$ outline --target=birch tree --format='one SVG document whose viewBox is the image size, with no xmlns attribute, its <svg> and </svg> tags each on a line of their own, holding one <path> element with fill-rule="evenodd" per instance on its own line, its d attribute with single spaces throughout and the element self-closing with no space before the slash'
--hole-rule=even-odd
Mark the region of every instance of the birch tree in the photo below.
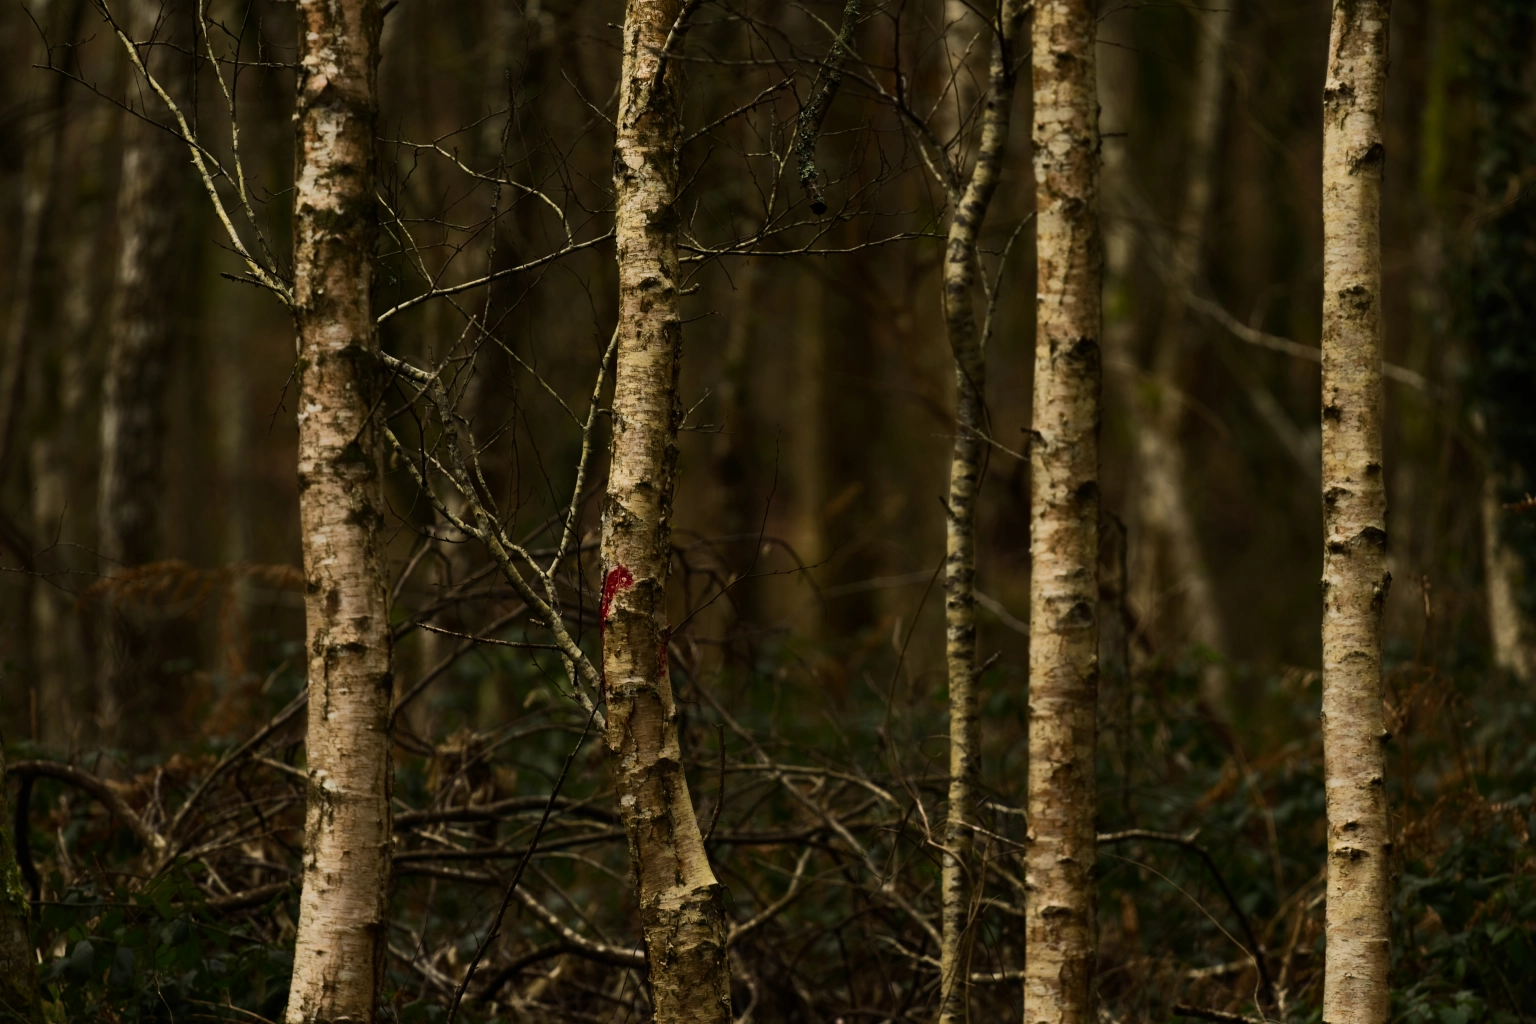
<svg viewBox="0 0 1536 1024">
<path fill-rule="evenodd" d="M 298 9 L 299 53 L 293 304 L 299 347 L 299 475 L 309 683 L 307 751 L 308 790 L 303 881 L 292 984 L 285 1019 L 290 1024 L 339 1020 L 372 1021 L 386 953 L 391 831 L 390 727 L 392 707 L 390 608 L 381 532 L 384 510 L 382 433 L 373 411 L 379 388 L 379 348 L 371 304 L 376 229 L 376 77 L 381 16 L 377 0 L 301 0 Z"/>
<path fill-rule="evenodd" d="M 1322 1016 L 1330 1024 L 1381 1024 L 1389 1018 L 1390 830 L 1384 786 L 1386 734 L 1383 713 L 1381 623 L 1391 577 L 1386 570 L 1386 494 L 1383 477 L 1380 198 L 1384 159 L 1383 134 L 1389 0 L 1335 0 L 1323 101 L 1323 157 L 1322 484 L 1323 516 L 1322 721 L 1327 821 L 1326 965 Z"/>
<path fill-rule="evenodd" d="M 128 58 L 131 71 L 168 114 L 231 249 L 244 264 L 247 282 L 269 290 L 293 312 L 297 338 L 299 516 L 305 585 L 308 686 L 307 801 L 300 912 L 286 1022 L 373 1021 L 387 947 L 386 916 L 389 884 L 392 689 L 390 607 L 383 547 L 383 432 L 374 414 L 381 387 L 381 357 L 372 307 L 376 210 L 377 63 L 381 13 L 377 0 L 301 0 L 297 6 L 298 68 L 292 281 L 286 279 L 257 223 L 240 154 L 233 87 L 202 23 L 194 38 L 209 60 L 230 119 L 230 153 L 222 159 L 197 135 L 196 112 L 180 104 L 146 56 L 156 41 L 136 39 L 107 3 L 98 6 Z M 243 218 L 254 241 L 237 229 L 231 210 Z"/>
<path fill-rule="evenodd" d="M 601 553 L 604 575 L 600 614 L 603 637 L 602 668 L 607 703 L 606 732 L 612 770 L 636 879 L 657 1022 L 731 1021 L 723 890 L 711 868 L 689 794 L 678 735 L 677 714 L 667 662 L 670 631 L 664 598 L 670 563 L 670 526 L 681 406 L 677 391 L 681 337 L 677 209 L 681 82 L 676 50 L 695 0 L 628 0 L 625 16 L 614 163 L 619 301 L 610 473 L 602 518 Z"/>
<path fill-rule="evenodd" d="M 1034 165 L 1037 195 L 1037 309 L 1031 450 L 1031 577 L 1027 883 L 1024 1018 L 1026 1024 L 1090 1024 L 1094 1019 L 1096 802 L 1095 761 L 1098 664 L 1098 456 L 1102 255 L 1098 222 L 1098 140 L 1095 56 L 1096 5 L 1083 0 L 1044 0 L 1036 4 L 1033 27 Z"/>
<path fill-rule="evenodd" d="M 968 176 L 946 157 L 944 165 L 951 214 L 943 263 L 942 296 L 945 325 L 954 360 L 956 392 L 956 432 L 951 457 L 946 523 L 945 607 L 950 730 L 950 774 L 941 879 L 940 1022 L 966 1020 L 972 904 L 972 857 L 980 751 L 975 581 L 976 505 L 986 452 L 985 390 L 987 325 L 979 323 L 974 299 L 980 232 L 999 181 L 1007 151 L 1018 58 L 1017 42 L 1025 8 L 1015 0 L 1006 0 L 997 12 L 980 142 Z"/>
</svg>

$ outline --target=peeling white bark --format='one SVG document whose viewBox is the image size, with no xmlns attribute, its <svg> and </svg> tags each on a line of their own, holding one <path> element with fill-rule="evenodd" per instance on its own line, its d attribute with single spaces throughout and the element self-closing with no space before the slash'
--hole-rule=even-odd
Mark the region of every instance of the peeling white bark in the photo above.
<svg viewBox="0 0 1536 1024">
<path fill-rule="evenodd" d="M 669 537 L 681 407 L 677 391 L 681 336 L 676 198 L 680 139 L 678 75 L 661 62 L 686 6 L 682 0 L 629 0 L 626 8 L 615 158 L 616 228 L 619 304 L 610 477 L 604 506 L 601 551 L 605 574 L 600 616 L 610 762 L 635 874 L 657 1024 L 729 1024 L 731 1017 L 723 889 L 712 872 L 691 801 L 682 759 L 667 654 L 670 632 L 664 599 L 670 559 Z"/>
<path fill-rule="evenodd" d="M 299 160 L 295 201 L 295 315 L 299 336 L 299 473 L 309 680 L 307 757 L 309 778 L 302 894 L 287 1024 L 373 1020 L 386 951 L 391 829 L 390 719 L 392 691 L 389 603 L 380 529 L 383 519 L 381 428 L 371 413 L 379 382 L 378 344 L 371 307 L 376 210 L 374 197 L 377 46 L 380 21 L 377 0 L 300 0 Z"/>
<path fill-rule="evenodd" d="M 1033 25 L 1034 140 L 1037 199 L 1037 315 L 1031 456 L 1031 580 L 1027 884 L 1024 1013 L 1025 1024 L 1092 1024 L 1095 1020 L 1096 705 L 1098 682 L 1098 438 L 1100 423 L 1102 254 L 1099 230 L 1099 149 L 1095 71 L 1096 5 L 1086 0 L 1038 0 Z"/>
<path fill-rule="evenodd" d="M 1382 383 L 1380 197 L 1384 155 L 1382 139 L 1387 57 L 1387 0 L 1335 0 L 1324 94 L 1323 162 L 1322 487 L 1324 521 L 1322 718 L 1328 834 L 1325 982 L 1322 1019 L 1329 1024 L 1383 1024 L 1388 1018 L 1389 917 L 1391 841 L 1384 784 L 1386 735 L 1382 705 L 1381 622 L 1390 579 L 1386 566 L 1386 500 L 1382 456 Z"/>
<path fill-rule="evenodd" d="M 985 460 L 985 353 L 974 300 L 979 235 L 999 181 L 1007 152 L 1023 6 L 1018 0 L 1005 0 L 1001 13 L 1002 34 L 994 39 L 981 138 L 968 179 L 949 196 L 952 208 L 943 269 L 943 308 L 956 374 L 956 435 L 952 451 L 946 524 L 945 609 L 950 728 L 950 779 L 941 873 L 940 1023 L 957 1024 L 967 1019 L 972 908 L 972 858 L 980 752 L 975 605 L 975 508 Z"/>
</svg>

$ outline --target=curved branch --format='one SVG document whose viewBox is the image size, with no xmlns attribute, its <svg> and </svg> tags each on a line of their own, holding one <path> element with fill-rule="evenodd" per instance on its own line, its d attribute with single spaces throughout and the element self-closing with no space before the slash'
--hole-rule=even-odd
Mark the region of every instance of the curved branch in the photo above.
<svg viewBox="0 0 1536 1024">
<path fill-rule="evenodd" d="M 571 928 L 537 899 L 519 887 L 514 893 L 521 903 L 550 930 L 560 937 L 570 950 L 590 959 L 615 966 L 634 968 L 644 968 L 646 964 L 645 952 L 615 946 L 589 939 Z"/>
<path fill-rule="evenodd" d="M 115 818 L 127 827 L 146 848 L 158 854 L 163 853 L 167 847 L 166 839 L 134 811 L 110 783 L 98 776 L 75 767 L 55 762 L 31 760 L 17 762 L 6 767 L 6 774 L 21 779 L 43 777 L 65 782 L 95 798 Z"/>
<path fill-rule="evenodd" d="M 752 918 L 745 922 L 731 927 L 728 933 L 727 945 L 733 945 L 771 920 L 790 905 L 802 892 L 801 885 L 809 858 L 815 847 L 807 846 L 799 858 L 789 886 L 783 895 Z"/>
</svg>

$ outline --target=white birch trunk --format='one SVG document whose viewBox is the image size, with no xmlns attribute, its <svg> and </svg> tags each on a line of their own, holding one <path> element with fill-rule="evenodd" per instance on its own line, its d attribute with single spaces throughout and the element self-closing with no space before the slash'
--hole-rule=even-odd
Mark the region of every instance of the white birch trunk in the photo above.
<svg viewBox="0 0 1536 1024">
<path fill-rule="evenodd" d="M 1016 73 L 1018 31 L 1023 15 L 1022 4 L 1008 0 L 1001 11 L 1002 36 L 994 39 L 981 140 L 968 180 L 950 196 L 953 210 L 947 236 L 942 285 L 943 311 L 956 374 L 956 433 L 952 451 L 946 525 L 945 605 L 950 731 L 950 779 L 941 873 L 940 1023 L 956 1024 L 967 1019 L 972 905 L 972 857 L 980 751 L 975 600 L 975 510 L 985 459 L 985 350 L 974 299 L 979 237 L 1006 158 Z"/>
<path fill-rule="evenodd" d="M 299 11 L 298 173 L 295 189 L 295 315 L 299 336 L 299 473 L 309 680 L 307 757 L 309 782 L 302 892 L 287 1024 L 374 1020 L 386 953 L 391 831 L 390 717 L 392 692 L 389 606 L 381 532 L 383 509 L 381 429 L 371 413 L 379 382 L 378 342 L 371 307 L 376 210 L 376 77 L 380 15 L 377 0 L 300 0 Z"/>
<path fill-rule="evenodd" d="M 1095 71 L 1096 4 L 1083 0 L 1038 0 L 1033 24 L 1034 162 L 1037 193 L 1037 315 L 1031 456 L 1031 579 L 1027 882 L 1024 1017 L 1026 1024 L 1091 1024 L 1095 1021 L 1094 970 L 1096 943 L 1096 705 L 1098 681 L 1098 438 L 1100 422 L 1102 256 L 1098 220 L 1099 149 Z"/>
<path fill-rule="evenodd" d="M 1388 0 L 1335 0 L 1324 94 L 1323 160 L 1322 487 L 1324 521 L 1322 718 L 1328 834 L 1325 982 L 1322 1019 L 1329 1024 L 1383 1024 L 1388 1018 L 1389 917 L 1391 841 L 1384 784 L 1386 731 L 1382 712 L 1381 623 L 1390 577 L 1386 569 L 1386 506 L 1382 454 L 1380 193 L 1384 160 L 1382 137 L 1387 57 Z"/>
<path fill-rule="evenodd" d="M 680 76 L 677 64 L 662 56 L 682 43 L 672 35 L 684 7 L 682 0 L 627 0 L 615 154 L 616 240 L 619 281 L 619 312 L 610 475 L 603 513 L 601 552 L 605 574 L 600 616 L 610 762 L 635 874 L 657 1024 L 727 1024 L 731 1019 L 723 889 L 713 874 L 692 805 L 682 759 L 667 653 L 670 632 L 665 602 L 670 556 L 670 527 L 681 408 L 677 390 L 681 338 L 677 210 Z"/>
</svg>

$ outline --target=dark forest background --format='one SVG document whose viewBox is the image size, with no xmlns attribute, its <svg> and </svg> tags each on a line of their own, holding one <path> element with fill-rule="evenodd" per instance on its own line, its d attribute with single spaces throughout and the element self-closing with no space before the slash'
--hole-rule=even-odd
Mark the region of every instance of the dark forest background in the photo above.
<svg viewBox="0 0 1536 1024">
<path fill-rule="evenodd" d="M 924 831 L 942 818 L 946 751 L 940 564 L 954 397 L 939 296 L 944 203 L 889 103 L 866 86 L 900 64 L 916 101 L 963 135 L 986 54 L 952 44 L 975 11 L 938 0 L 866 5 L 852 69 L 826 123 L 819 156 L 831 210 L 813 216 L 779 160 L 842 4 L 710 3 L 689 38 L 683 211 L 687 284 L 671 650 L 695 802 L 740 920 L 795 894 L 736 949 L 737 1005 L 756 1021 L 870 1022 L 931 1016 L 938 972 L 920 924 L 881 893 L 933 912 L 938 866 Z M 1099 830 L 1171 833 L 1108 843 L 1101 861 L 1101 999 L 1109 1021 L 1168 1020 L 1176 1002 L 1252 1014 L 1256 985 L 1283 989 L 1282 1018 L 1319 1019 L 1323 818 L 1318 727 L 1321 516 L 1316 464 L 1319 333 L 1321 102 L 1330 6 L 1321 0 L 1236 0 L 1225 54 L 1219 139 L 1209 169 L 1192 167 L 1187 139 L 1204 9 L 1187 3 L 1106 3 L 1098 50 L 1105 171 L 1104 601 Z M 91 2 L 8 3 L 0 9 L 0 309 L 7 331 L 0 377 L 0 723 L 11 758 L 65 761 L 107 778 L 150 821 L 295 697 L 303 678 L 291 324 L 281 306 L 243 282 L 189 166 L 177 163 L 159 200 L 175 223 L 152 277 L 166 289 L 164 379 L 134 399 L 153 425 L 139 492 L 151 524 L 135 557 L 102 549 L 103 385 L 119 276 L 123 102 L 158 115 Z M 1399 0 L 1393 5 L 1383 221 L 1390 596 L 1386 606 L 1391 805 L 1400 836 L 1393 1014 L 1410 1021 L 1530 1020 L 1535 990 L 1536 635 L 1499 629 L 1489 595 L 1502 584 L 1526 617 L 1536 610 L 1536 439 L 1536 8 L 1523 0 Z M 454 283 L 608 231 L 618 4 L 402 0 L 384 20 L 380 146 L 392 225 L 382 241 L 382 303 L 417 294 L 421 267 Z M 480 555 L 442 529 L 399 465 L 390 478 L 400 693 L 451 659 L 399 718 L 397 854 L 388 1010 L 402 1020 L 439 1020 L 584 716 L 561 699 L 548 653 L 458 644 L 512 607 Z M 301 734 L 286 725 L 226 784 L 228 842 L 152 882 L 135 877 L 136 839 L 76 788 L 39 778 L 26 822 L 46 971 L 59 1020 L 282 1013 L 302 827 Z M 981 242 L 997 291 L 988 387 L 992 450 L 978 516 L 984 759 L 992 853 L 973 1013 L 1017 1017 L 1027 682 L 1028 472 L 1033 306 L 1028 89 L 1019 89 L 1009 160 Z M 581 437 L 561 403 L 584 403 L 616 313 L 612 244 L 600 242 L 463 295 L 494 333 L 474 339 L 463 393 L 497 491 L 530 538 L 566 502 Z M 645 1021 L 647 996 L 633 968 L 563 937 L 530 905 L 516 911 L 462 1013 L 474 1019 Z M 282 253 L 292 170 L 293 8 L 275 0 L 212 3 L 206 45 L 242 62 L 233 95 L 255 208 Z M 600 755 L 589 739 L 529 884 L 540 902 L 594 944 L 635 949 L 631 892 Z M 1146 408 L 1176 400 L 1185 485 L 1226 644 L 1195 643 L 1187 584 L 1146 541 L 1137 442 Z M 1170 290 L 1167 257 L 1191 175 L 1206 173 L 1214 192 L 1191 300 Z M 385 350 L 424 356 L 467 344 L 463 311 L 439 301 L 397 315 L 382 329 Z M 172 53 L 175 78 L 208 139 L 229 146 L 229 114 L 209 63 Z M 1173 393 L 1152 374 L 1170 303 L 1185 303 L 1190 344 Z M 785 774 L 812 781 L 816 813 L 784 795 Z M 486 180 L 491 170 L 537 186 L 558 206 Z M 191 11 L 170 3 L 158 34 L 172 40 Z"/>
</svg>

